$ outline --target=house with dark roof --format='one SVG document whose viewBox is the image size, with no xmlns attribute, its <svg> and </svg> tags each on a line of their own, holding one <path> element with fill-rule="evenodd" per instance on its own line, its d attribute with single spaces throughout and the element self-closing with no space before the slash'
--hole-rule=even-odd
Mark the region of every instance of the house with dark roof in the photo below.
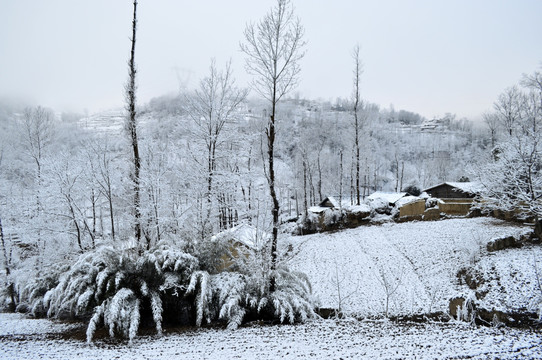
<svg viewBox="0 0 542 360">
<path fill-rule="evenodd" d="M 430 187 L 424 190 L 424 191 L 432 197 L 443 199 L 471 199 L 480 193 L 481 188 L 481 184 L 477 182 L 446 182 Z"/>
<path fill-rule="evenodd" d="M 431 187 L 424 190 L 429 196 L 440 199 L 438 207 L 441 213 L 456 216 L 463 216 L 469 214 L 474 199 L 481 191 L 482 184 L 475 182 L 446 182 Z"/>
</svg>

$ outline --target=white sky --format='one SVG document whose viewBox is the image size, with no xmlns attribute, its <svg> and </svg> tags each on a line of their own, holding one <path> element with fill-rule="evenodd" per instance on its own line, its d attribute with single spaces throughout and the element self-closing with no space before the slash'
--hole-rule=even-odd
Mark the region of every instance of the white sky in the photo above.
<svg viewBox="0 0 542 360">
<path fill-rule="evenodd" d="M 362 79 L 362 97 L 383 107 L 393 104 L 395 108 L 417 112 L 429 118 L 449 112 L 472 118 L 489 109 L 500 92 L 517 82 L 523 73 L 530 73 L 540 68 L 542 57 L 542 1 L 538 0 L 332 0 L 294 0 L 296 12 L 305 28 L 307 44 L 298 91 L 304 97 L 330 99 L 350 96 L 352 87 L 352 48 L 359 42 L 364 68 Z M 91 112 L 123 105 L 123 86 L 127 78 L 127 63 L 130 47 L 132 5 L 130 0 L 0 0 L 0 97 L 23 98 L 59 110 L 81 111 L 86 108 Z M 206 73 L 212 56 L 220 66 L 231 58 L 238 85 L 247 85 L 250 78 L 244 71 L 244 56 L 238 49 L 246 23 L 258 21 L 276 1 L 272 0 L 140 0 L 138 7 L 139 26 L 136 52 L 140 104 L 154 97 L 178 90 L 181 85 L 192 89 Z"/>
</svg>

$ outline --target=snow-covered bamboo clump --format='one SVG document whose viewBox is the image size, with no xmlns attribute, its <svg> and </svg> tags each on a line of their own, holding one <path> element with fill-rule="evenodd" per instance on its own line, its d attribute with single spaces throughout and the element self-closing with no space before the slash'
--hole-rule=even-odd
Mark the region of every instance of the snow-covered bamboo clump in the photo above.
<svg viewBox="0 0 542 360">
<path fill-rule="evenodd" d="M 111 336 L 120 335 L 131 340 L 136 336 L 140 321 L 142 302 L 147 300 L 158 335 L 162 332 L 162 316 L 163 311 L 161 295 L 174 286 L 182 290 L 199 264 L 196 258 L 184 252 L 173 249 L 164 242 L 154 248 L 140 255 L 136 250 L 122 250 L 110 245 L 104 245 L 81 256 L 68 272 L 62 276 L 58 285 L 47 292 L 43 298 L 43 303 L 49 317 L 72 318 L 85 318 L 92 314 L 87 331 L 87 341 L 91 340 L 96 329 L 102 324 L 108 328 Z"/>
<path fill-rule="evenodd" d="M 269 271 L 265 253 L 270 250 L 265 247 L 233 251 L 223 244 L 232 239 L 222 237 L 194 247 L 186 246 L 195 256 L 164 241 L 147 251 L 136 248 L 123 248 L 114 243 L 102 243 L 97 248 L 80 255 L 73 265 L 64 268 L 49 282 L 37 281 L 35 292 L 29 291 L 32 307 L 40 308 L 32 313 L 36 316 L 45 315 L 52 318 L 88 320 L 87 341 L 91 342 L 97 329 L 104 327 L 108 329 L 110 336 L 118 336 L 132 340 L 136 336 L 141 323 L 153 322 L 158 335 L 162 333 L 163 319 L 178 318 L 179 314 L 196 326 L 217 322 L 225 323 L 229 329 L 236 329 L 248 318 L 278 319 L 283 322 L 303 321 L 314 315 L 311 287 L 306 276 L 280 265 L 273 274 Z M 276 277 L 276 291 L 269 291 L 268 278 L 271 274 Z M 230 258 L 227 268 L 223 260 L 217 261 L 224 255 Z M 223 252 L 207 251 L 214 245 Z"/>
<path fill-rule="evenodd" d="M 211 275 L 206 272 L 195 272 L 187 289 L 187 294 L 194 294 L 197 312 L 196 324 L 200 326 L 204 321 L 208 323 L 218 319 L 226 322 L 228 329 L 236 329 L 245 319 L 248 314 L 252 314 L 256 317 L 279 319 L 281 323 L 288 322 L 304 321 L 315 316 L 312 295 L 312 289 L 307 277 L 301 273 L 291 271 L 284 267 L 279 266 L 275 273 L 277 281 L 277 287 L 274 292 L 269 292 L 267 288 L 260 287 L 261 279 L 237 272 L 223 272 Z"/>
</svg>

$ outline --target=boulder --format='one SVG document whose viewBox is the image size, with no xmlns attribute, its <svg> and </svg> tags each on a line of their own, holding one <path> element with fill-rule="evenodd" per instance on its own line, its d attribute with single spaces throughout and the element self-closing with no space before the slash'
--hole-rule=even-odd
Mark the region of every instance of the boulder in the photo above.
<svg viewBox="0 0 542 360">
<path fill-rule="evenodd" d="M 430 221 L 439 220 L 441 216 L 440 214 L 441 214 L 440 210 L 437 206 L 437 208 L 430 208 L 426 209 L 423 216 L 423 220 L 426 221 Z"/>
</svg>

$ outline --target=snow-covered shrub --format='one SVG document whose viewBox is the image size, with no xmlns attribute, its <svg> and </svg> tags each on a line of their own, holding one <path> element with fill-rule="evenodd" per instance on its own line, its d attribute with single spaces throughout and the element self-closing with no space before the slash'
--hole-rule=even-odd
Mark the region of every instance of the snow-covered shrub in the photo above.
<svg viewBox="0 0 542 360">
<path fill-rule="evenodd" d="M 411 184 L 402 189 L 402 191 L 407 193 L 413 196 L 418 196 L 422 193 L 421 189 L 417 186 L 413 184 Z"/>
<path fill-rule="evenodd" d="M 279 318 L 281 322 L 285 322 L 293 323 L 296 321 L 304 321 L 315 316 L 314 309 L 314 302 L 312 296 L 312 288 L 309 279 L 304 273 L 292 271 L 283 266 L 279 266 L 275 272 L 276 281 L 277 287 L 275 292 L 264 294 L 260 300 L 258 306 L 258 312 L 261 312 L 267 304 L 273 311 L 275 316 Z"/>
<path fill-rule="evenodd" d="M 229 329 L 236 329 L 243 321 L 248 306 L 255 301 L 254 295 L 248 292 L 247 281 L 247 277 L 242 274 L 235 272 L 224 272 L 213 275 L 203 271 L 193 273 L 191 281 L 187 290 L 187 294 L 195 294 L 196 311 L 197 311 L 196 325 L 200 327 L 204 320 L 208 323 L 218 320 L 222 320 L 226 322 Z"/>
<path fill-rule="evenodd" d="M 303 215 L 297 220 L 295 229 L 293 232 L 299 235 L 308 234 L 325 231 L 335 230 L 345 226 L 346 215 L 346 211 L 342 211 L 339 209 L 327 208 L 317 213 L 310 211 L 305 215 Z"/>
<path fill-rule="evenodd" d="M 310 283 L 306 276 L 281 266 L 272 274 L 269 270 L 269 249 L 265 246 L 260 249 L 247 249 L 247 253 L 234 259 L 237 271 L 226 271 L 218 272 L 216 267 L 201 263 L 196 257 L 173 247 L 163 241 L 148 251 L 142 251 L 136 248 L 124 248 L 104 243 L 80 256 L 74 264 L 64 271 L 57 281 L 46 286 L 36 286 L 37 295 L 30 297 L 42 306 L 42 313 L 49 317 L 88 320 L 87 340 L 91 341 L 97 329 L 105 325 L 111 336 L 117 335 L 132 340 L 136 335 L 141 323 L 153 322 L 159 335 L 162 331 L 163 319 L 186 319 L 198 325 L 220 321 L 226 323 L 229 329 L 236 329 L 250 314 L 252 318 L 278 319 L 282 322 L 302 321 L 314 315 Z M 273 274 L 276 279 L 276 289 L 273 293 L 269 291 L 269 279 Z"/>
<path fill-rule="evenodd" d="M 380 198 L 376 198 L 369 203 L 371 210 L 371 216 L 373 217 L 377 214 L 383 214 L 390 215 L 392 210 L 390 206 L 388 201 L 385 199 Z"/>
<path fill-rule="evenodd" d="M 65 264 L 56 264 L 47 268 L 39 275 L 33 278 L 31 278 L 25 283 L 19 283 L 17 287 L 18 291 L 18 303 L 16 309 L 17 312 L 27 313 L 35 317 L 42 317 L 46 315 L 46 310 L 43 303 L 43 297 L 48 291 L 58 285 L 60 276 L 69 269 L 69 266 Z"/>
<path fill-rule="evenodd" d="M 308 212 L 301 216 L 298 220 L 296 224 L 297 226 L 296 230 L 296 234 L 302 235 L 317 232 L 320 230 L 320 225 L 319 214 L 312 212 Z"/>
<path fill-rule="evenodd" d="M 87 338 L 90 342 L 97 327 L 103 323 L 109 330 L 112 337 L 116 334 L 133 339 L 139 326 L 143 304 L 148 304 L 157 332 L 161 334 L 162 324 L 162 302 L 160 292 L 173 289 L 183 291 L 192 274 L 198 267 L 198 260 L 189 254 L 170 248 L 166 243 L 160 243 L 154 248 L 141 254 L 132 249 L 118 249 L 113 246 L 104 245 L 81 256 L 68 272 L 62 276 L 58 285 L 46 293 L 42 301 L 49 317 L 91 318 L 87 331 Z"/>
<path fill-rule="evenodd" d="M 211 275 L 206 272 L 200 271 L 193 274 L 187 293 L 194 294 L 197 312 L 196 326 L 200 326 L 204 322 L 210 323 L 219 320 L 226 322 L 228 329 L 236 329 L 245 320 L 245 316 L 252 313 L 255 318 L 277 319 L 281 322 L 293 323 L 297 321 L 303 321 L 315 316 L 310 283 L 305 274 L 291 271 L 282 265 L 275 273 L 276 279 L 276 288 L 275 292 L 269 292 L 266 286 L 268 278 L 262 279 L 258 276 L 233 272 L 227 272 Z"/>
</svg>

